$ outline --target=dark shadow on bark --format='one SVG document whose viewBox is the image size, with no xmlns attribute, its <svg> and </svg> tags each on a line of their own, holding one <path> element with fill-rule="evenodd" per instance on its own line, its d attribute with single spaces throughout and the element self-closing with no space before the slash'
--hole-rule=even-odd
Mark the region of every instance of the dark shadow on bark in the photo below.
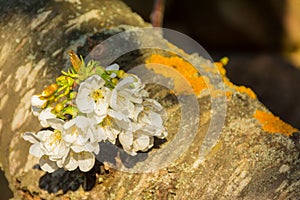
<svg viewBox="0 0 300 200">
<path fill-rule="evenodd" d="M 69 191 L 76 191 L 81 185 L 85 191 L 89 191 L 90 190 L 95 186 L 96 182 L 96 174 L 99 174 L 98 175 L 107 173 L 109 172 L 103 169 L 103 164 L 99 162 L 96 159 L 96 162 L 94 166 L 91 170 L 87 172 L 83 172 L 81 171 L 77 168 L 76 170 L 72 171 L 66 171 L 63 169 L 59 169 L 55 171 L 52 173 L 47 173 L 39 179 L 39 187 L 42 189 L 46 190 L 50 193 L 56 193 L 61 190 L 65 193 Z"/>
<path fill-rule="evenodd" d="M 5 199 L 9 199 L 13 197 L 13 196 L 12 192 L 8 186 L 8 182 L 4 175 L 4 172 L 0 170 L 0 188 L 1 200 L 2 198 Z"/>
</svg>

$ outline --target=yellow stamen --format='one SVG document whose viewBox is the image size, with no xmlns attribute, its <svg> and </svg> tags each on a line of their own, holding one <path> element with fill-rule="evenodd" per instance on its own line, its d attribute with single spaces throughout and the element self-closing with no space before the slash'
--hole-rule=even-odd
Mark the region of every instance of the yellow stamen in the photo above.
<svg viewBox="0 0 300 200">
<path fill-rule="evenodd" d="M 51 146 L 55 143 L 60 142 L 62 138 L 62 134 L 61 131 L 57 130 L 54 130 L 54 133 L 51 139 L 52 139 L 50 143 L 50 147 Z"/>
<path fill-rule="evenodd" d="M 104 98 L 104 95 L 103 95 L 101 90 L 99 89 L 98 90 L 94 90 L 91 94 L 91 96 L 95 101 L 99 101 L 97 100 Z"/>
</svg>

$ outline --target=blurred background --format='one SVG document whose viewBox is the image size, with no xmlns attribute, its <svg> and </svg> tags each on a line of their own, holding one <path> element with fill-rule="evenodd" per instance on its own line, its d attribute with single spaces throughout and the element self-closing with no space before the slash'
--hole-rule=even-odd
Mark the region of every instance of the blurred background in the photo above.
<svg viewBox="0 0 300 200">
<path fill-rule="evenodd" d="M 205 48 L 215 61 L 225 56 L 229 57 L 229 63 L 226 67 L 228 76 L 234 84 L 248 86 L 254 90 L 260 101 L 264 103 L 272 112 L 295 127 L 300 129 L 300 15 L 300 0 L 264 0 L 260 1 L 246 0 L 232 0 L 228 1 L 220 0 L 201 1 L 197 0 L 182 1 L 178 0 L 165 0 L 165 10 L 163 23 L 163 27 L 179 31 L 189 36 L 194 39 Z M 155 0 L 124 0 L 133 10 L 141 15 L 146 21 L 150 22 L 150 16 Z"/>
<path fill-rule="evenodd" d="M 234 84 L 248 86 L 254 90 L 260 100 L 275 114 L 279 116 L 285 121 L 291 124 L 296 128 L 300 128 L 300 14 L 300 0 L 263 0 L 259 1 L 247 0 L 232 0 L 228 1 L 220 0 L 212 0 L 208 1 L 192 0 L 185 1 L 175 0 L 165 0 L 165 10 L 163 23 L 163 27 L 179 31 L 189 36 L 194 39 L 206 49 L 215 61 L 225 56 L 229 56 L 230 62 L 226 67 L 228 76 Z M 146 21 L 150 22 L 150 15 L 154 4 L 154 0 L 124 0 L 132 9 L 143 17 Z M 12 196 L 8 189 L 8 184 L 0 170 L 0 191 L 1 195 L 0 199 L 7 199 Z"/>
</svg>

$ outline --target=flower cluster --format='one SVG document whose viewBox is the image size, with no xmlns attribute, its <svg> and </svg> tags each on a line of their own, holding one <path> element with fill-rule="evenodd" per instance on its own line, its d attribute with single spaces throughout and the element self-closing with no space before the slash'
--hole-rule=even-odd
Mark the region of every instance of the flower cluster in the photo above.
<svg viewBox="0 0 300 200">
<path fill-rule="evenodd" d="M 135 156 L 138 151 L 146 151 L 153 146 L 154 137 L 161 138 L 165 138 L 167 133 L 163 125 L 163 121 L 161 115 L 162 106 L 156 101 L 148 97 L 148 93 L 144 88 L 144 86 L 139 78 L 132 74 L 128 74 L 121 70 L 117 64 L 114 64 L 105 68 L 98 65 L 98 63 L 91 61 L 85 66 L 84 62 L 71 52 L 72 68 L 67 72 L 61 72 L 64 74 L 57 78 L 55 83 L 45 88 L 41 94 L 33 96 L 31 101 L 33 114 L 38 117 L 41 125 L 45 128 L 37 133 L 26 132 L 22 137 L 33 144 L 30 148 L 30 153 L 35 156 L 40 158 L 40 166 L 44 171 L 51 172 L 59 168 L 63 168 L 71 171 L 78 167 L 82 171 L 88 171 L 94 166 L 95 160 L 95 154 L 100 153 L 99 142 L 106 141 L 115 144 L 117 139 L 126 153 Z"/>
</svg>

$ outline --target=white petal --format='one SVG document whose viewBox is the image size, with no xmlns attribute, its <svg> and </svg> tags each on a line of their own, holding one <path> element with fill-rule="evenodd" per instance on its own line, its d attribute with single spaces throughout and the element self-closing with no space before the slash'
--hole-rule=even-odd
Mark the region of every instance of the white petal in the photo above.
<svg viewBox="0 0 300 200">
<path fill-rule="evenodd" d="M 44 131 L 39 131 L 37 134 L 37 136 L 42 142 L 50 140 L 49 139 L 49 138 L 53 133 L 53 131 L 47 130 L 42 130 Z"/>
<path fill-rule="evenodd" d="M 94 166 L 95 162 L 95 158 L 94 154 L 93 154 L 89 152 L 83 152 L 78 154 L 78 164 L 81 171 L 86 172 L 90 170 Z"/>
<path fill-rule="evenodd" d="M 112 142 L 110 143 L 115 144 L 115 141 L 117 137 L 117 133 L 116 135 L 115 132 L 109 127 L 108 127 L 103 130 L 105 130 L 105 134 L 109 142 Z"/>
<path fill-rule="evenodd" d="M 93 112 L 94 104 L 94 100 L 92 98 L 88 98 L 88 97 L 86 98 L 76 98 L 76 104 L 80 112 L 85 113 L 89 113 Z"/>
<path fill-rule="evenodd" d="M 118 95 L 116 87 L 115 89 L 113 89 L 110 97 L 109 104 L 113 109 L 117 109 L 117 96 L 118 98 L 117 94 Z"/>
<path fill-rule="evenodd" d="M 47 101 L 48 100 L 44 100 L 40 99 L 41 98 L 37 95 L 33 95 L 31 99 L 31 105 L 34 107 L 38 108 L 42 108 L 43 106 Z"/>
<path fill-rule="evenodd" d="M 70 144 L 74 143 L 76 141 L 77 137 L 76 133 L 65 133 L 63 136 L 64 141 Z"/>
<path fill-rule="evenodd" d="M 62 131 L 63 129 L 64 123 L 65 123 L 62 119 L 56 118 L 48 118 L 50 119 L 46 119 L 47 123 L 48 124 L 54 129 Z"/>
<path fill-rule="evenodd" d="M 56 163 L 58 167 L 58 168 L 62 168 L 63 166 L 63 160 L 61 159 L 57 161 L 56 162 Z"/>
<path fill-rule="evenodd" d="M 65 146 L 67 145 L 62 141 L 61 141 L 56 145 L 56 149 L 55 147 L 54 152 L 57 157 L 57 158 L 61 159 L 61 158 L 66 156 L 69 152 L 69 148 Z"/>
<path fill-rule="evenodd" d="M 45 128 L 50 126 L 47 120 L 50 119 L 56 118 L 56 115 L 51 112 L 52 108 L 47 108 L 43 110 L 42 110 L 38 117 L 39 121 L 40 119 L 40 125 L 41 123 L 42 127 L 46 127 Z"/>
<path fill-rule="evenodd" d="M 75 119 L 73 119 L 69 121 L 64 124 L 64 129 L 65 131 L 63 132 L 63 136 L 62 136 L 65 142 L 69 143 L 70 144 L 76 141 L 76 140 L 78 136 L 78 130 L 76 126 L 75 125 Z"/>
<path fill-rule="evenodd" d="M 137 105 L 136 104 L 132 113 L 132 119 L 136 122 L 138 118 L 138 115 L 143 111 L 144 107 L 142 105 L 138 104 Z"/>
<path fill-rule="evenodd" d="M 124 114 L 115 110 L 110 110 L 112 109 L 108 110 L 108 115 L 113 118 L 119 120 L 121 120 L 125 118 Z"/>
<path fill-rule="evenodd" d="M 93 152 L 96 154 L 99 154 L 100 150 L 100 148 L 99 143 L 95 143 L 94 145 L 95 147 Z"/>
<path fill-rule="evenodd" d="M 105 83 L 105 81 L 98 75 L 95 75 L 91 76 L 85 80 L 85 82 L 88 86 L 89 88 L 93 90 L 98 89 L 104 85 Z"/>
<path fill-rule="evenodd" d="M 161 117 L 162 116 L 154 112 L 150 112 L 149 115 L 151 119 L 151 124 L 157 127 L 162 127 L 163 123 L 163 121 Z"/>
<path fill-rule="evenodd" d="M 134 142 L 134 149 L 135 151 L 142 150 L 147 150 L 150 146 L 150 140 L 149 136 L 142 135 L 138 137 Z"/>
<path fill-rule="evenodd" d="M 34 156 L 39 157 L 39 158 L 43 155 L 42 151 L 40 147 L 40 143 L 35 143 L 37 144 L 34 144 L 30 147 L 29 152 L 31 154 Z"/>
<path fill-rule="evenodd" d="M 107 100 L 99 100 L 95 105 L 94 109 L 96 114 L 99 116 L 104 116 L 104 118 L 107 114 L 108 108 L 109 106 L 107 102 L 105 101 Z"/>
<path fill-rule="evenodd" d="M 98 116 L 100 115 L 98 115 L 94 112 L 90 113 L 88 113 L 87 116 L 89 119 L 94 120 L 93 124 L 97 124 L 101 123 L 106 116 L 107 115 Z"/>
<path fill-rule="evenodd" d="M 42 110 L 43 109 L 39 108 L 33 106 L 31 107 L 31 111 L 32 111 L 34 116 L 38 116 Z"/>
<path fill-rule="evenodd" d="M 94 130 L 96 131 L 95 134 L 96 135 L 95 139 L 98 143 L 99 142 L 103 141 L 107 139 L 107 137 L 104 130 L 102 129 L 104 128 L 98 127 Z"/>
<path fill-rule="evenodd" d="M 81 145 L 72 145 L 71 148 L 75 153 L 79 153 L 84 151 L 87 149 Z"/>
<path fill-rule="evenodd" d="M 78 166 L 78 157 L 77 159 L 78 155 L 76 153 L 70 152 L 70 153 L 66 159 L 64 164 L 64 168 L 70 171 L 71 171 L 75 170 Z"/>
<path fill-rule="evenodd" d="M 92 152 L 94 151 L 95 147 L 94 147 L 92 142 L 88 142 L 86 143 L 85 143 L 84 147 L 85 151 Z"/>
<path fill-rule="evenodd" d="M 89 113 L 93 112 L 94 106 L 94 100 L 90 97 L 90 93 L 98 89 L 103 86 L 105 82 L 101 77 L 97 75 L 94 75 L 85 80 L 85 82 L 81 83 L 79 89 L 78 88 L 78 93 L 76 99 L 76 103 L 79 110 L 84 113 Z"/>
<path fill-rule="evenodd" d="M 50 173 L 54 172 L 57 168 L 58 170 L 58 168 L 57 164 L 53 161 L 50 161 L 47 156 L 42 156 L 39 161 L 39 162 L 41 169 Z"/>
<path fill-rule="evenodd" d="M 31 143 L 35 143 L 40 142 L 40 139 L 33 133 L 29 132 L 25 132 L 23 136 L 23 139 L 30 142 Z"/>
<path fill-rule="evenodd" d="M 119 70 L 119 65 L 115 63 L 116 64 L 113 64 L 109 66 L 106 67 L 106 71 L 110 71 Z"/>
<path fill-rule="evenodd" d="M 86 132 L 83 132 L 78 135 L 76 143 L 82 145 L 86 143 L 89 139 L 89 138 Z"/>
<path fill-rule="evenodd" d="M 94 127 L 89 127 L 86 132 L 87 134 L 88 139 L 89 137 L 89 141 L 93 143 L 94 142 L 96 142 L 96 136 L 97 138 L 96 133 L 96 129 L 95 131 Z"/>
<path fill-rule="evenodd" d="M 107 67 L 106 66 L 106 71 L 115 71 L 119 70 L 119 65 L 117 64 L 113 64 L 111 65 Z M 114 78 L 118 75 L 116 73 L 111 73 L 110 78 Z"/>
<path fill-rule="evenodd" d="M 77 127 L 83 130 L 87 128 L 90 124 L 90 120 L 87 118 L 83 116 L 77 116 L 75 119 L 76 125 Z"/>
<path fill-rule="evenodd" d="M 75 125 L 75 119 L 71 119 L 73 120 L 67 121 L 64 125 L 64 129 L 67 130 L 71 128 L 71 127 Z"/>
<path fill-rule="evenodd" d="M 137 80 L 132 76 L 127 76 L 123 79 L 121 79 L 120 83 L 119 81 L 115 88 L 119 90 L 134 82 L 135 81 Z"/>
<path fill-rule="evenodd" d="M 119 138 L 120 142 L 122 145 L 124 149 L 130 149 L 132 144 L 133 144 L 133 137 L 132 133 L 128 132 L 122 132 L 119 134 Z"/>
</svg>

